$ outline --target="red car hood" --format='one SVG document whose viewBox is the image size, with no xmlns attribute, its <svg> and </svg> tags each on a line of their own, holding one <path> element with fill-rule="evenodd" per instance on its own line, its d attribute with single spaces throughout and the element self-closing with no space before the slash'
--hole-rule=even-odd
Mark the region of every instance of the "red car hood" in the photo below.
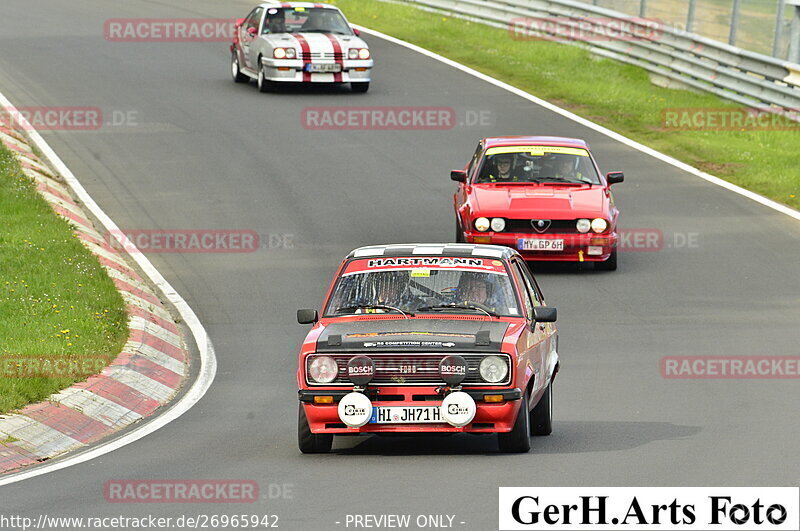
<svg viewBox="0 0 800 531">
<path fill-rule="evenodd" d="M 570 219 L 585 217 L 595 217 L 609 213 L 609 201 L 605 189 L 600 185 L 579 187 L 573 186 L 535 186 L 513 185 L 506 186 L 490 185 L 474 185 L 471 192 L 475 207 L 474 211 L 484 216 L 493 216 L 517 218 Z"/>
</svg>

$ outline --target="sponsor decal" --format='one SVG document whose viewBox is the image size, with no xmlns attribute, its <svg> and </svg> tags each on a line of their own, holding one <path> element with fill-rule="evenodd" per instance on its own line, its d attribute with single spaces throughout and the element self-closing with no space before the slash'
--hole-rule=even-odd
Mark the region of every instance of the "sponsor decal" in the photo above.
<svg viewBox="0 0 800 531">
<path fill-rule="evenodd" d="M 408 332 L 376 332 L 368 333 L 348 334 L 347 338 L 361 338 L 372 337 L 395 336 L 420 335 L 426 336 L 449 337 L 474 338 L 474 335 L 470 334 L 450 333 L 443 332 L 441 333 L 437 333 L 425 331 L 410 331 Z"/>
<path fill-rule="evenodd" d="M 616 488 L 580 487 L 514 488 L 499 487 L 499 530 L 506 530 L 620 530 L 717 530 L 721 531 L 742 530 L 797 531 L 800 527 L 798 501 L 800 490 L 796 487 L 761 488 L 749 487 L 624 487 Z"/>
<path fill-rule="evenodd" d="M 348 361 L 347 368 L 348 376 L 351 382 L 358 386 L 362 386 L 368 384 L 373 378 L 375 374 L 375 365 L 372 359 L 366 356 L 355 356 Z"/>
<path fill-rule="evenodd" d="M 451 348 L 455 346 L 455 343 L 451 342 L 431 341 L 378 341 L 376 342 L 366 342 L 362 345 L 366 348 L 398 347 L 438 347 Z"/>
<path fill-rule="evenodd" d="M 377 258 L 354 260 L 349 263 L 343 276 L 365 272 L 408 270 L 412 273 L 418 272 L 417 276 L 431 276 L 433 270 L 451 270 L 456 269 L 460 271 L 481 272 L 506 275 L 505 267 L 502 261 L 492 259 L 457 257 L 393 257 L 391 258 Z M 419 273 L 425 271 L 424 275 Z"/>
<path fill-rule="evenodd" d="M 567 154 L 579 156 L 588 157 L 589 155 L 586 149 L 555 146 L 500 146 L 491 148 L 486 151 L 486 156 L 501 154 L 524 153 L 528 153 L 533 156 L 542 156 L 546 154 Z"/>
</svg>

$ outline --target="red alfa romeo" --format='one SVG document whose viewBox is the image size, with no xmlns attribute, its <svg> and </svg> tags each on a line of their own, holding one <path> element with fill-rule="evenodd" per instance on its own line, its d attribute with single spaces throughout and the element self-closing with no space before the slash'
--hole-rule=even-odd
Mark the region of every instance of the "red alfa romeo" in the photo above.
<svg viewBox="0 0 800 531">
<path fill-rule="evenodd" d="M 464 169 L 451 171 L 451 179 L 459 183 L 454 198 L 456 220 L 456 238 L 458 242 L 503 245 L 517 249 L 525 260 L 594 262 L 595 269 L 617 270 L 617 220 L 619 215 L 610 186 L 624 180 L 623 172 L 613 172 L 602 175 L 584 140 L 558 137 L 528 136 L 486 138 L 480 141 L 472 158 Z"/>
</svg>

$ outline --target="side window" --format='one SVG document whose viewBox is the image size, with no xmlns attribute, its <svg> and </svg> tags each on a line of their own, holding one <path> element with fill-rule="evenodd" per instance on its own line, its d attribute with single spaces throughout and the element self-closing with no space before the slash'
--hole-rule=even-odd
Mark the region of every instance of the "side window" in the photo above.
<svg viewBox="0 0 800 531">
<path fill-rule="evenodd" d="M 247 21 L 247 28 L 253 28 L 257 30 L 260 22 L 262 11 L 263 13 L 263 8 L 259 7 L 252 12 Z"/>
<path fill-rule="evenodd" d="M 469 164 L 467 170 L 467 174 L 469 178 L 472 175 L 473 171 L 476 167 L 482 153 L 483 149 L 482 141 L 480 142 Z"/>
<path fill-rule="evenodd" d="M 515 270 L 515 275 L 520 283 L 521 293 L 526 312 L 528 319 L 533 319 L 533 306 L 530 295 L 524 275 L 521 271 L 521 268 L 519 262 L 515 260 L 512 262 Z"/>
<path fill-rule="evenodd" d="M 519 265 L 522 270 L 522 274 L 535 306 L 542 306 L 545 302 L 538 285 L 526 265 L 523 263 Z"/>
</svg>

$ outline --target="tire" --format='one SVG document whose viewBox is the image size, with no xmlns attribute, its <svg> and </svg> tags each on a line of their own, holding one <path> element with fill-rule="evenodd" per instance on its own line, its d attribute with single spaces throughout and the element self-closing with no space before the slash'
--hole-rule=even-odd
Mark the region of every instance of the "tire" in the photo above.
<svg viewBox="0 0 800 531">
<path fill-rule="evenodd" d="M 465 242 L 464 234 L 459 223 L 457 221 L 456 224 L 456 233 L 455 242 L 458 243 L 465 243 Z"/>
<path fill-rule="evenodd" d="M 259 56 L 259 69 L 258 73 L 257 82 L 258 90 L 262 93 L 266 93 L 271 92 L 274 86 L 273 83 L 265 78 L 265 74 L 264 67 L 261 63 L 261 59 Z"/>
<path fill-rule="evenodd" d="M 614 249 L 611 254 L 609 258 L 605 261 L 601 262 L 594 262 L 595 270 L 612 271 L 617 271 L 617 249 Z"/>
<path fill-rule="evenodd" d="M 238 53 L 235 49 L 232 53 L 231 64 L 232 76 L 235 83 L 243 83 L 249 80 L 249 77 L 244 74 L 242 74 L 240 70 Z"/>
<path fill-rule="evenodd" d="M 526 453 L 531 449 L 530 436 L 530 417 L 528 409 L 528 392 L 526 391 L 521 400 L 520 408 L 514 426 L 510 432 L 498 434 L 498 446 L 500 451 L 506 453 Z"/>
<path fill-rule="evenodd" d="M 370 84 L 369 82 L 351 82 L 351 88 L 352 92 L 357 93 L 365 93 L 368 91 Z"/>
<path fill-rule="evenodd" d="M 539 402 L 530 413 L 530 434 L 534 436 L 546 436 L 552 434 L 553 402 L 553 383 L 552 379 Z"/>
<path fill-rule="evenodd" d="M 331 434 L 315 434 L 311 432 L 305 412 L 303 404 L 299 404 L 298 425 L 298 445 L 301 452 L 305 454 L 330 453 L 334 436 Z"/>
</svg>

